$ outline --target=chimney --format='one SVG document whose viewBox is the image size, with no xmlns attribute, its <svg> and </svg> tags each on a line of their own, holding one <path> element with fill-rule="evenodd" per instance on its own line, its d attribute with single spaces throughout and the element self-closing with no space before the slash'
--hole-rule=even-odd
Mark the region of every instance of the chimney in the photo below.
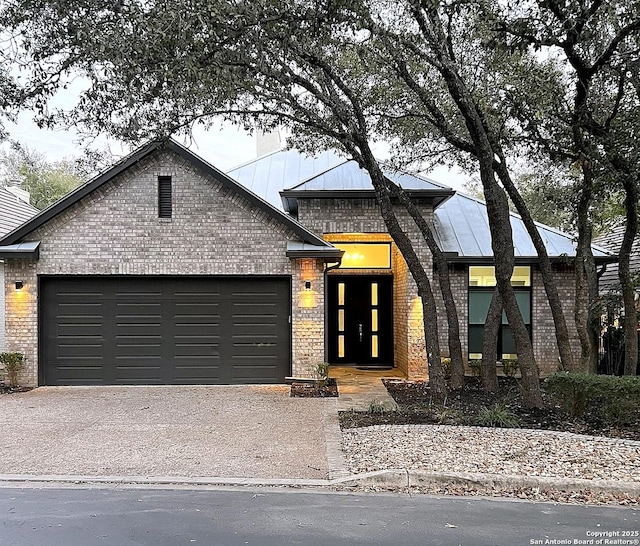
<svg viewBox="0 0 640 546">
<path fill-rule="evenodd" d="M 257 141 L 257 156 L 259 157 L 277 151 L 281 150 L 281 143 L 279 131 L 270 131 L 265 133 L 262 129 L 258 129 L 256 133 Z"/>
</svg>

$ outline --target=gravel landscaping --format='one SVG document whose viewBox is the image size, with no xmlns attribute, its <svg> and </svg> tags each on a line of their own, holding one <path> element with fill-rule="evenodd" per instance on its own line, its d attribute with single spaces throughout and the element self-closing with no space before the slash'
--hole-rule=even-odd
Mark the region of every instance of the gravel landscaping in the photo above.
<svg viewBox="0 0 640 546">
<path fill-rule="evenodd" d="M 343 448 L 349 469 L 353 473 L 390 469 L 426 470 L 440 472 L 458 472 L 549 477 L 640 481 L 640 441 L 586 436 L 548 431 L 437 425 L 378 425 L 364 428 L 346 429 L 342 431 Z"/>
</svg>

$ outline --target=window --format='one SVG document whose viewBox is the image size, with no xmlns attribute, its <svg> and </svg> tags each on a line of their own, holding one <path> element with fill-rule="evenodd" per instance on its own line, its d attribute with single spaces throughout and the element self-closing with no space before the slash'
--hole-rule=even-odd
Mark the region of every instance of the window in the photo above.
<svg viewBox="0 0 640 546">
<path fill-rule="evenodd" d="M 172 180 L 171 176 L 158 176 L 158 218 L 172 218 Z"/>
<path fill-rule="evenodd" d="M 345 251 L 340 267 L 342 269 L 389 269 L 391 266 L 391 245 L 388 243 L 333 243 L 335 247 Z"/>
<path fill-rule="evenodd" d="M 494 266 L 469 266 L 469 275 L 468 301 L 469 309 L 469 340 L 468 350 L 470 359 L 482 359 L 482 350 L 484 331 L 484 324 L 496 283 Z M 511 282 L 514 288 L 516 299 L 530 336 L 531 336 L 531 266 L 515 266 Z M 498 337 L 498 358 L 517 358 L 515 344 L 505 313 L 503 311 L 502 324 Z"/>
</svg>

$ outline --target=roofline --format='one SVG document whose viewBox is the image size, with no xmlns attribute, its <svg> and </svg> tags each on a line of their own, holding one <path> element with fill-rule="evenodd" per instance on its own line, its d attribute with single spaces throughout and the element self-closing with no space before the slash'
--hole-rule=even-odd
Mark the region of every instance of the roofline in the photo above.
<svg viewBox="0 0 640 546">
<path fill-rule="evenodd" d="M 24 237 L 69 208 L 101 186 L 158 150 L 167 149 L 176 153 L 195 167 L 201 170 L 219 182 L 225 187 L 239 194 L 253 205 L 274 217 L 296 234 L 304 241 L 318 246 L 329 246 L 327 242 L 308 230 L 295 220 L 255 194 L 174 140 L 168 139 L 149 142 L 123 159 L 111 168 L 88 182 L 80 186 L 21 226 L 0 239 L 0 245 L 8 245 L 17 242 Z"/>
<path fill-rule="evenodd" d="M 4 246 L 0 246 L 0 258 L 8 258 L 15 259 L 13 258 L 31 259 L 37 261 L 39 258 L 39 249 L 40 243 L 39 241 L 33 242 L 9 245 Z"/>
<path fill-rule="evenodd" d="M 471 256 L 447 255 L 447 263 L 460 263 L 493 265 L 494 261 L 492 256 Z M 515 256 L 515 264 L 534 264 L 540 261 L 538 256 Z M 559 256 L 550 256 L 549 258 L 552 263 L 570 263 L 575 260 L 575 256 L 561 255 Z M 595 256 L 594 258 L 596 263 L 602 265 L 610 263 L 614 263 L 618 261 L 617 257 L 613 256 Z"/>
<path fill-rule="evenodd" d="M 335 248 L 328 248 L 325 250 L 320 251 L 316 250 L 306 250 L 302 249 L 296 250 L 286 250 L 286 256 L 290 258 L 326 258 L 332 260 L 340 260 L 345 252 Z"/>
</svg>

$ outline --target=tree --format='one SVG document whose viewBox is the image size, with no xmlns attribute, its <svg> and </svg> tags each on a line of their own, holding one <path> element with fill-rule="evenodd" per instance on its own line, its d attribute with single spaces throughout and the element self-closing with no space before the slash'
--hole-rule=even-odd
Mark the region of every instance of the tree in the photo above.
<svg viewBox="0 0 640 546">
<path fill-rule="evenodd" d="M 594 332 L 589 331 L 588 309 L 597 294 L 597 281 L 591 245 L 593 226 L 591 214 L 600 189 L 612 184 L 622 187 L 625 195 L 626 232 L 619 256 L 620 262 L 619 272 L 625 306 L 625 333 L 627 341 L 625 372 L 631 373 L 637 362 L 637 326 L 629 264 L 631 245 L 637 233 L 638 165 L 639 151 L 636 136 L 638 129 L 638 110 L 637 61 L 640 48 L 640 6 L 635 2 L 605 2 L 601 1 L 565 3 L 554 0 L 547 2 L 532 2 L 521 5 L 510 3 L 500 5 L 494 24 L 504 32 L 506 46 L 512 48 L 533 48 L 547 55 L 560 52 L 561 72 L 567 81 L 566 91 L 547 104 L 542 115 L 534 110 L 519 109 L 520 118 L 533 144 L 554 160 L 570 162 L 580 171 L 581 179 L 577 191 L 577 227 L 578 233 L 576 279 L 576 319 L 582 350 L 584 368 L 595 371 L 596 344 Z"/>
<path fill-rule="evenodd" d="M 82 183 L 81 175 L 74 164 L 67 160 L 54 163 L 49 163 L 42 154 L 24 147 L 16 147 L 7 152 L 0 152 L 0 169 L 4 170 L 3 176 L 6 180 L 19 183 L 20 187 L 30 193 L 30 203 L 35 207 L 41 210 L 46 208 Z"/>
</svg>

